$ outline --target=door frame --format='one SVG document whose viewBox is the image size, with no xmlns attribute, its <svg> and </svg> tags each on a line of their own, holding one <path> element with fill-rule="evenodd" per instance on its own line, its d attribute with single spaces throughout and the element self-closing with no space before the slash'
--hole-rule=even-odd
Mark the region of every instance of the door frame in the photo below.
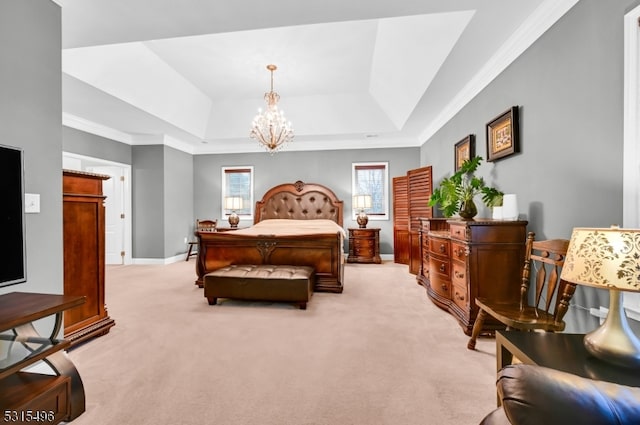
<svg viewBox="0 0 640 425">
<path fill-rule="evenodd" d="M 623 227 L 630 228 L 640 228 L 640 87 L 640 7 L 639 5 L 624 15 L 624 94 L 623 100 L 624 104 L 623 157 Z M 640 294 L 634 293 L 624 293 L 624 306 L 627 310 L 628 316 L 640 321 Z"/>
<path fill-rule="evenodd" d="M 125 219 L 123 220 L 124 232 L 123 238 L 125 254 L 123 258 L 123 264 L 127 265 L 133 263 L 132 254 L 132 210 L 131 206 L 132 202 L 131 185 L 132 187 L 131 176 L 131 165 L 78 154 L 63 151 L 63 167 L 71 168 L 67 165 L 71 163 L 75 165 L 73 168 L 78 171 L 87 171 L 87 167 L 106 166 L 114 166 L 123 168 L 124 172 L 124 192 L 123 197 Z M 104 213 L 109 214 L 119 215 L 120 211 L 107 211 Z"/>
</svg>

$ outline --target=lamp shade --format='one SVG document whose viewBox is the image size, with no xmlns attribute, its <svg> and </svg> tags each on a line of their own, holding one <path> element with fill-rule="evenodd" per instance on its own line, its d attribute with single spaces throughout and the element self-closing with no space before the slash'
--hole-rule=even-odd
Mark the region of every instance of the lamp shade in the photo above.
<svg viewBox="0 0 640 425">
<path fill-rule="evenodd" d="M 243 207 L 243 201 L 242 197 L 225 197 L 225 204 L 224 206 L 226 210 L 241 210 Z"/>
<path fill-rule="evenodd" d="M 640 229 L 624 229 L 617 227 L 609 228 L 574 228 L 571 238 L 561 278 L 566 281 L 582 285 L 626 291 L 640 291 Z"/>
<path fill-rule="evenodd" d="M 371 195 L 355 195 L 353 198 L 353 208 L 356 209 L 367 209 L 372 207 L 372 199 Z"/>
</svg>

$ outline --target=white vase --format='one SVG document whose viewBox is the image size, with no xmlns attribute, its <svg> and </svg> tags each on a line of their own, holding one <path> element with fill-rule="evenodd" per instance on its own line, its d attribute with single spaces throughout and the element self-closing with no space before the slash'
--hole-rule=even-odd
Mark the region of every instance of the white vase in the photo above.
<svg viewBox="0 0 640 425">
<path fill-rule="evenodd" d="M 492 208 L 492 218 L 500 220 L 503 219 L 503 207 L 501 206 L 495 206 L 493 207 Z"/>
<path fill-rule="evenodd" d="M 517 220 L 519 216 L 519 212 L 517 202 L 517 198 L 516 194 L 505 194 L 503 197 L 503 202 L 502 215 L 504 220 Z"/>
</svg>

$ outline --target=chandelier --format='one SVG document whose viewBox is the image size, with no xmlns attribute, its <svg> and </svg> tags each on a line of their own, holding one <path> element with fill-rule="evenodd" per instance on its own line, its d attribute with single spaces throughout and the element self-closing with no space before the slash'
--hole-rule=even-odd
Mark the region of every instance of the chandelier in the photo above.
<svg viewBox="0 0 640 425">
<path fill-rule="evenodd" d="M 276 65 L 271 64 L 266 67 L 271 73 L 271 92 L 265 93 L 264 98 L 267 103 L 267 107 L 263 112 L 261 107 L 252 122 L 251 128 L 250 137 L 255 139 L 270 152 L 273 153 L 281 149 L 286 142 L 291 142 L 294 136 L 292 126 L 286 119 L 283 111 L 278 109 L 277 103 L 281 97 L 273 90 L 273 72 L 277 69 Z"/>
</svg>

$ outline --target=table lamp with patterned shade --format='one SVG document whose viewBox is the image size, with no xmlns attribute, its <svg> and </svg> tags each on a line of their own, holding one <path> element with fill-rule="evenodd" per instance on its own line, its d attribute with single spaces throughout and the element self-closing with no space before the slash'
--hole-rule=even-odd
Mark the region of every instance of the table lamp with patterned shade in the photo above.
<svg viewBox="0 0 640 425">
<path fill-rule="evenodd" d="M 232 228 L 237 228 L 240 220 L 238 214 L 237 216 L 236 210 L 241 210 L 243 207 L 243 201 L 242 197 L 225 197 L 225 210 L 231 211 L 228 218 L 229 223 Z"/>
<path fill-rule="evenodd" d="M 368 221 L 368 217 L 364 210 L 372 207 L 372 199 L 371 195 L 355 195 L 353 198 L 353 209 L 360 210 L 358 214 L 356 219 L 358 224 L 360 228 L 366 228 Z"/>
<path fill-rule="evenodd" d="M 640 341 L 630 328 L 622 303 L 622 291 L 640 292 L 640 229 L 625 229 L 614 226 L 610 228 L 575 228 L 573 231 L 561 277 L 565 281 L 609 290 L 610 304 L 607 317 L 601 326 L 584 337 L 584 343 L 588 352 L 601 360 L 628 367 L 640 367 Z"/>
</svg>

